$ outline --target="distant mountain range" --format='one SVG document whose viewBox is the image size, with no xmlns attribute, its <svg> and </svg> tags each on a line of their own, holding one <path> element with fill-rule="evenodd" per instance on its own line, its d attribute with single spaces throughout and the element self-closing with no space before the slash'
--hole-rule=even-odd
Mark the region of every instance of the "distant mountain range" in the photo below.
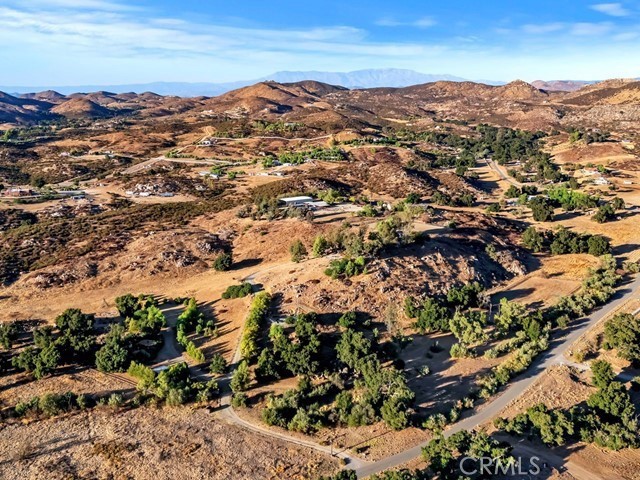
<svg viewBox="0 0 640 480">
<path fill-rule="evenodd" d="M 172 95 L 184 97 L 216 96 L 235 89 L 251 85 L 263 81 L 271 80 L 281 83 L 291 83 L 307 80 L 313 80 L 333 85 L 337 85 L 349 88 L 402 87 L 433 82 L 442 80 L 460 82 L 467 79 L 445 74 L 427 74 L 405 69 L 369 69 L 350 72 L 291 71 L 278 72 L 261 78 L 243 81 L 220 83 L 157 82 L 142 84 L 101 85 L 53 86 L 0 86 L 0 90 L 16 95 L 52 90 L 65 95 L 81 92 L 87 92 L 106 91 L 114 93 L 124 93 L 133 92 L 137 93 L 152 92 L 162 95 Z M 488 84 L 500 85 L 506 82 L 481 81 Z"/>
</svg>

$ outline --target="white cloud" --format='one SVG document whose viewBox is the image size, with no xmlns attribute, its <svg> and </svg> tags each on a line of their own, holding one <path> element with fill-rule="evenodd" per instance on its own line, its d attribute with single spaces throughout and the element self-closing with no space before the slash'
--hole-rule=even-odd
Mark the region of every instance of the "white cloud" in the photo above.
<svg viewBox="0 0 640 480">
<path fill-rule="evenodd" d="M 534 35 L 563 34 L 586 37 L 591 36 L 601 36 L 611 32 L 615 28 L 613 24 L 609 22 L 593 23 L 584 22 L 574 23 L 567 23 L 555 22 L 557 23 L 533 24 L 527 24 L 522 26 L 522 31 L 527 34 Z"/>
<path fill-rule="evenodd" d="M 565 24 L 557 22 L 553 23 L 537 24 L 525 24 L 522 28 L 525 33 L 538 35 L 539 34 L 544 34 L 556 32 L 563 30 L 565 28 Z"/>
<path fill-rule="evenodd" d="M 577 36 L 600 36 L 609 33 L 613 28 L 613 24 L 604 22 L 606 23 L 577 23 L 572 25 L 570 31 L 571 34 Z"/>
<path fill-rule="evenodd" d="M 631 41 L 636 39 L 640 37 L 640 33 L 633 31 L 635 32 L 626 32 L 620 33 L 615 35 L 614 38 L 616 41 Z"/>
<path fill-rule="evenodd" d="M 400 21 L 389 17 L 385 17 L 376 21 L 376 25 L 386 27 L 407 27 L 424 28 L 428 28 L 436 25 L 438 23 L 431 17 L 423 17 L 415 20 L 409 21 Z"/>
<path fill-rule="evenodd" d="M 140 11 L 142 8 L 113 1 L 105 0 L 30 0 L 27 2 L 16 0 L 5 0 L 4 4 L 16 6 L 22 9 L 35 10 L 46 8 L 76 10 L 83 10 L 106 11 L 123 12 Z"/>
<path fill-rule="evenodd" d="M 620 3 L 604 3 L 600 4 L 596 4 L 591 6 L 590 8 L 601 13 L 612 16 L 619 17 L 623 17 L 628 16 L 632 13 L 627 9 Z"/>
<path fill-rule="evenodd" d="M 144 15 L 117 9 L 117 4 L 95 0 L 83 0 L 76 2 L 83 6 L 103 4 L 106 9 L 99 14 L 80 8 L 76 9 L 44 8 L 39 9 L 0 6 L 0 44 L 19 46 L 19 55 L 7 49 L 0 51 L 0 63 L 15 65 L 10 75 L 35 69 L 34 65 L 46 63 L 51 70 L 76 78 L 72 81 L 93 82 L 100 69 L 107 70 L 111 76 L 124 73 L 108 69 L 109 65 L 134 64 L 133 70 L 124 72 L 129 79 L 135 75 L 154 75 L 154 69 L 165 68 L 164 78 L 175 70 L 180 74 L 191 78 L 199 71 L 217 71 L 215 80 L 250 78 L 254 74 L 236 72 L 242 71 L 287 69 L 296 64 L 296 69 L 306 63 L 311 67 L 336 69 L 336 62 L 364 68 L 382 61 L 394 64 L 416 58 L 430 58 L 441 54 L 445 47 L 420 43 L 402 42 L 377 42 L 370 39 L 366 31 L 348 26 L 332 26 L 303 29 L 284 29 L 230 26 L 196 20 L 184 20 L 150 16 L 148 10 Z M 46 1 L 34 0 L 58 6 L 76 3 L 64 0 Z M 424 26 L 428 23 L 424 18 L 417 21 Z M 75 67 L 71 71 L 65 61 Z"/>
</svg>

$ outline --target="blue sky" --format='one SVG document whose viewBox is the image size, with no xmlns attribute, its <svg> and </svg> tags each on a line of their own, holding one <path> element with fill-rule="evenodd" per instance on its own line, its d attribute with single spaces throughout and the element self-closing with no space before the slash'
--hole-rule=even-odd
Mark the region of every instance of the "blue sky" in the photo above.
<svg viewBox="0 0 640 480">
<path fill-rule="evenodd" d="M 409 68 L 425 73 L 445 73 L 472 79 L 508 80 L 563 79 L 595 79 L 640 76 L 640 1 L 476 0 L 417 1 L 345 0 L 223 1 L 213 0 L 0 0 L 0 85 L 68 85 L 142 83 L 156 81 L 220 82 L 258 78 L 280 70 L 346 71 L 369 68 Z"/>
</svg>

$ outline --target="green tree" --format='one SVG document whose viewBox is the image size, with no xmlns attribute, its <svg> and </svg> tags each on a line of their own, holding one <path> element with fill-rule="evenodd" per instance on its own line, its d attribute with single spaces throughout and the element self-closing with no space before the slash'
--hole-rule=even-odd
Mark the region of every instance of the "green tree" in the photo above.
<svg viewBox="0 0 640 480">
<path fill-rule="evenodd" d="M 486 341 L 488 335 L 483 331 L 486 324 L 486 315 L 484 312 L 470 311 L 466 313 L 457 310 L 450 322 L 450 330 L 459 341 L 465 345 L 472 345 Z"/>
<path fill-rule="evenodd" d="M 8 350 L 12 348 L 13 344 L 17 338 L 18 330 L 16 325 L 14 322 L 0 324 L 0 344 L 4 349 Z"/>
<path fill-rule="evenodd" d="M 591 363 L 592 380 L 593 384 L 599 388 L 605 388 L 615 379 L 615 374 L 611 365 L 611 364 L 603 360 L 597 360 Z"/>
<path fill-rule="evenodd" d="M 213 267 L 216 271 L 226 271 L 230 269 L 232 265 L 233 260 L 232 259 L 232 253 L 222 253 L 214 260 Z"/>
<path fill-rule="evenodd" d="M 338 325 L 343 328 L 347 329 L 355 326 L 357 318 L 356 312 L 352 311 L 344 313 L 338 320 Z"/>
<path fill-rule="evenodd" d="M 552 221 L 554 214 L 554 208 L 550 201 L 542 197 L 536 197 L 529 202 L 532 212 L 534 220 L 538 222 L 543 222 Z"/>
<path fill-rule="evenodd" d="M 131 345 L 127 337 L 126 329 L 121 325 L 113 324 L 105 340 L 105 344 L 100 348 L 96 354 L 96 366 L 100 371 L 107 372 L 124 372 L 130 364 L 130 351 Z"/>
<path fill-rule="evenodd" d="M 414 324 L 421 334 L 425 334 L 437 332 L 444 332 L 449 331 L 449 326 L 450 316 L 446 307 L 442 306 L 433 298 L 426 298 L 423 302 L 420 308 L 408 309 L 405 303 L 405 313 L 416 319 Z"/>
<path fill-rule="evenodd" d="M 217 353 L 213 355 L 209 369 L 210 373 L 215 374 L 213 375 L 218 375 L 222 374 L 226 372 L 228 366 L 227 362 L 221 354 Z"/>
<path fill-rule="evenodd" d="M 611 253 L 611 246 L 608 240 L 601 236 L 597 235 L 593 235 L 587 240 L 588 246 L 588 253 L 595 256 L 600 256 L 605 255 Z"/>
<path fill-rule="evenodd" d="M 635 413 L 635 407 L 630 397 L 623 384 L 613 381 L 593 394 L 587 399 L 587 405 L 592 408 L 596 408 L 609 415 L 627 421 L 631 419 Z"/>
<path fill-rule="evenodd" d="M 130 293 L 117 297 L 115 300 L 116 307 L 120 315 L 125 318 L 133 317 L 137 310 L 139 305 L 139 300 Z"/>
<path fill-rule="evenodd" d="M 233 374 L 230 384 L 231 389 L 234 393 L 246 391 L 249 386 L 251 381 L 251 377 L 248 365 L 246 361 L 242 361 L 238 366 Z"/>
<path fill-rule="evenodd" d="M 529 249 L 536 253 L 541 252 L 544 248 L 544 237 L 537 231 L 535 227 L 531 226 L 525 230 L 522 238 L 524 246 Z"/>
<path fill-rule="evenodd" d="M 312 251 L 312 255 L 317 258 L 325 255 L 329 248 L 329 243 L 325 237 L 319 234 L 315 239 L 313 244 Z"/>
<path fill-rule="evenodd" d="M 307 255 L 307 251 L 304 245 L 300 240 L 296 240 L 290 247 L 291 259 L 293 262 L 298 263 Z"/>
<path fill-rule="evenodd" d="M 498 329 L 503 334 L 508 332 L 515 325 L 519 325 L 523 323 L 523 320 L 526 314 L 526 307 L 523 305 L 516 302 L 512 302 L 503 297 L 500 301 L 499 311 L 495 318 L 495 322 Z"/>
<path fill-rule="evenodd" d="M 603 346 L 606 348 L 613 348 L 617 349 L 619 357 L 630 361 L 636 361 L 640 360 L 640 321 L 637 316 L 630 314 L 618 314 L 605 323 L 604 341 Z"/>
<path fill-rule="evenodd" d="M 56 342 L 59 347 L 64 360 L 68 361 L 73 357 L 81 361 L 88 359 L 90 354 L 95 346 L 95 341 L 96 333 L 94 329 L 94 316 L 90 314 L 84 314 L 80 309 L 68 309 L 56 318 L 55 322 L 60 332 L 60 336 Z"/>
</svg>

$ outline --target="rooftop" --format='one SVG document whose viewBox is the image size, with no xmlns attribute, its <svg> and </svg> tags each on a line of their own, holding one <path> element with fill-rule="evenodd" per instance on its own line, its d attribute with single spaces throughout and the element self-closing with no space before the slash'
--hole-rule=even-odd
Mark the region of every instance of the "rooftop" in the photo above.
<svg viewBox="0 0 640 480">
<path fill-rule="evenodd" d="M 281 198 L 280 200 L 284 202 L 300 202 L 309 201 L 309 202 L 313 201 L 313 198 L 308 196 L 298 196 L 296 197 L 289 197 Z"/>
</svg>

